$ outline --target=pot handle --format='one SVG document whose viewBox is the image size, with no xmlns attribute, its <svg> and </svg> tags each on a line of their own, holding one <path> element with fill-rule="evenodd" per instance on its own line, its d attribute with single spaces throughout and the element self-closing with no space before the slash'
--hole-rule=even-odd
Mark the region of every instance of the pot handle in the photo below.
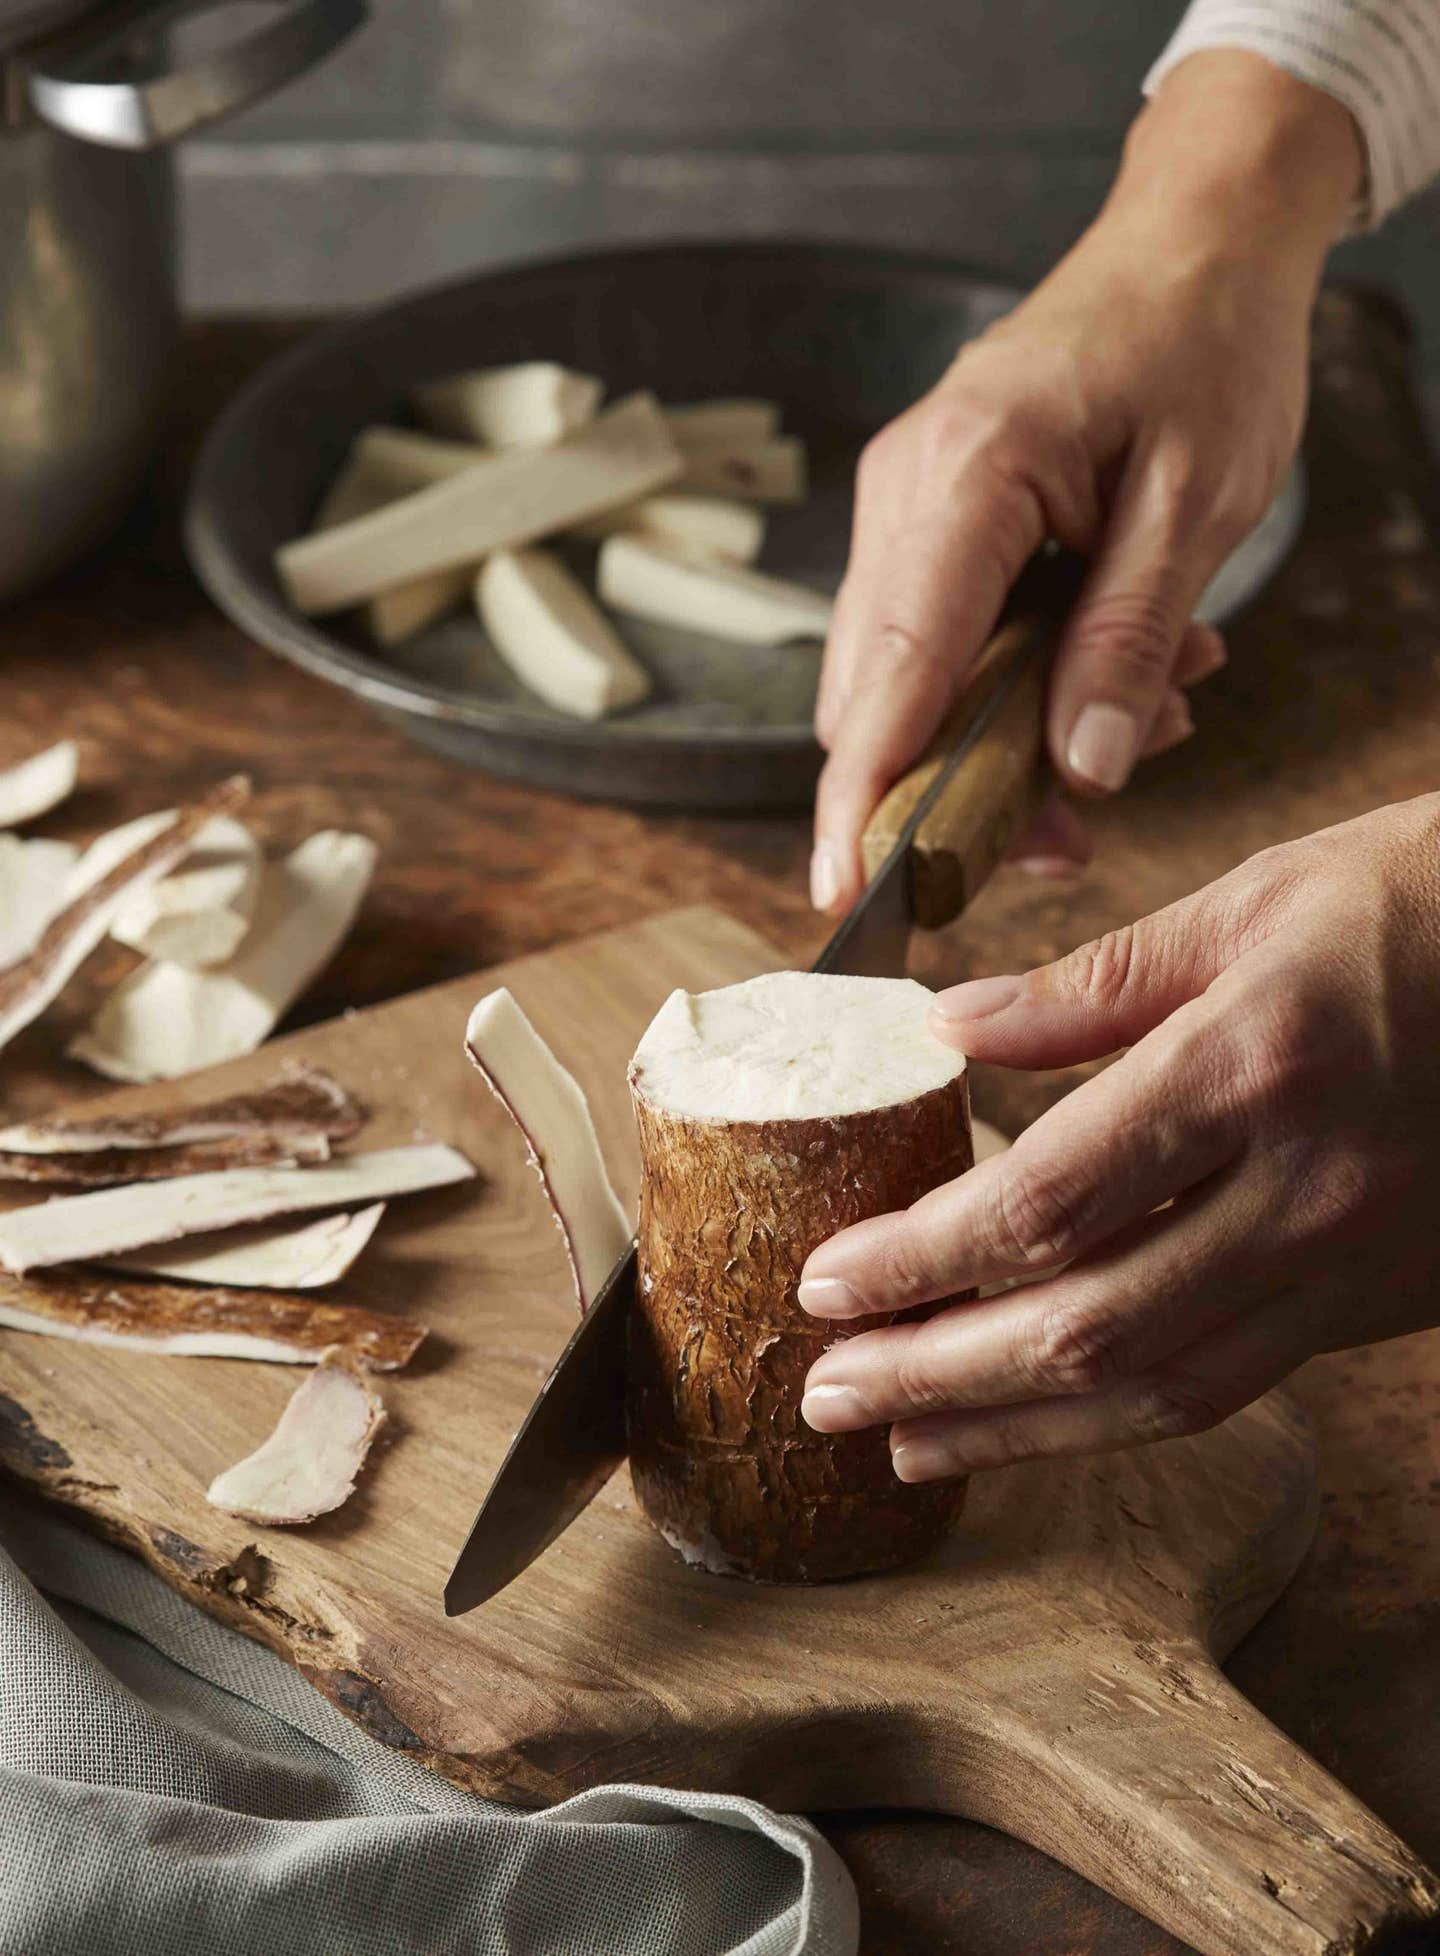
<svg viewBox="0 0 1440 1956">
<path fill-rule="evenodd" d="M 277 0 L 272 17 L 255 30 L 190 63 L 172 66 L 163 43 L 164 30 L 187 16 L 218 10 L 225 0 L 166 0 L 130 9 L 117 25 L 113 16 L 101 33 L 78 35 L 29 59 L 24 78 L 32 108 L 47 124 L 88 142 L 128 150 L 154 149 L 252 103 L 308 69 L 345 40 L 367 17 L 366 0 Z"/>
</svg>

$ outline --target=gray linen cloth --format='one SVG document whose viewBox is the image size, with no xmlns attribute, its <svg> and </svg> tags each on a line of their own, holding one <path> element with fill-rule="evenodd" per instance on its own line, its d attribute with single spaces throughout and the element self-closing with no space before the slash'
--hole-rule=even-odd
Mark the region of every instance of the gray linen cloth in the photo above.
<svg viewBox="0 0 1440 1956">
<path fill-rule="evenodd" d="M 859 1938 L 856 1898 L 843 1864 L 811 1826 L 741 1799 L 623 1785 L 591 1790 L 541 1814 L 526 1814 L 467 1794 L 359 1731 L 279 1658 L 200 1613 L 131 1557 L 0 1487 L 0 1956 L 488 1956 L 853 1956 Z"/>
</svg>

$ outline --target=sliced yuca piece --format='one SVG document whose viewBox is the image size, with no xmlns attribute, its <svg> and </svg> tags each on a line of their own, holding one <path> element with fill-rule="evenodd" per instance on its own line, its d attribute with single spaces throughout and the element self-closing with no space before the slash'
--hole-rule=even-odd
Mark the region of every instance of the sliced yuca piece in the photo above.
<svg viewBox="0 0 1440 1956">
<path fill-rule="evenodd" d="M 92 1022 L 71 1042 L 70 1053 L 111 1078 L 130 1081 L 176 1078 L 255 1050 L 334 954 L 351 926 L 369 883 L 377 851 L 367 837 L 323 830 L 266 871 L 254 921 L 233 960 L 201 972 L 164 961 L 146 963 L 108 994 Z"/>
<path fill-rule="evenodd" d="M 74 741 L 66 739 L 20 763 L 0 771 L 0 829 L 10 829 L 36 819 L 68 798 L 75 786 L 78 770 L 78 748 Z"/>
<path fill-rule="evenodd" d="M 691 554 L 716 557 L 743 565 L 753 563 L 760 553 L 765 533 L 765 517 L 758 507 L 732 499 L 688 494 L 673 494 L 650 497 L 577 526 L 574 534 L 599 542 L 620 533 L 636 534 Z"/>
<path fill-rule="evenodd" d="M 376 483 L 383 484 L 394 497 L 449 478 L 492 457 L 493 451 L 475 442 L 447 440 L 418 430 L 386 424 L 376 424 L 362 430 L 352 446 L 351 463 Z"/>
<path fill-rule="evenodd" d="M 104 837 L 81 857 L 72 872 L 66 901 L 52 917 L 29 952 L 0 975 L 0 1047 L 43 1011 L 104 937 L 127 897 L 166 874 L 188 851 L 199 831 L 215 816 L 235 810 L 249 793 L 248 782 L 238 776 L 180 813 L 163 816 L 159 829 L 96 873 L 93 859 L 111 840 Z"/>
<path fill-rule="evenodd" d="M 650 678 L 563 563 L 546 551 L 529 549 L 497 552 L 481 565 L 475 586 L 477 608 L 495 648 L 527 686 L 559 711 L 593 720 L 645 698 L 651 690 Z"/>
<path fill-rule="evenodd" d="M 232 956 L 249 927 L 256 906 L 262 871 L 261 847 L 252 832 L 232 818 L 216 818 L 198 833 L 184 868 L 138 892 L 123 905 L 111 927 L 111 935 L 130 948 L 192 968 L 218 964 Z"/>
<path fill-rule="evenodd" d="M 98 1261 L 127 1251 L 285 1214 L 360 1203 L 448 1185 L 473 1178 L 474 1168 L 460 1152 L 438 1143 L 355 1153 L 317 1166 L 241 1168 L 53 1198 L 0 1216 L 0 1264 L 15 1274 L 63 1263 Z"/>
<path fill-rule="evenodd" d="M 805 444 L 798 436 L 777 436 L 756 443 L 716 444 L 683 448 L 685 468 L 679 485 L 687 490 L 746 498 L 766 503 L 789 504 L 804 502 L 808 492 Z"/>
<path fill-rule="evenodd" d="M 105 1260 L 107 1267 L 183 1279 L 197 1283 L 300 1290 L 327 1286 L 345 1274 L 368 1243 L 385 1211 L 383 1201 L 351 1213 L 344 1212 L 301 1224 L 257 1224 L 188 1238 L 170 1246 L 131 1251 Z"/>
<path fill-rule="evenodd" d="M 654 621 L 753 644 L 771 645 L 802 638 L 823 639 L 829 629 L 833 601 L 803 586 L 742 567 L 683 554 L 637 536 L 616 535 L 605 542 L 600 551 L 598 582 L 600 598 L 619 609 Z"/>
<path fill-rule="evenodd" d="M 932 1549 L 960 1511 L 964 1483 L 901 1485 L 895 1478 L 884 1426 L 839 1436 L 812 1430 L 800 1410 L 806 1374 L 834 1338 L 883 1324 L 883 1317 L 837 1322 L 811 1319 L 796 1301 L 796 1285 L 810 1252 L 840 1229 L 908 1206 L 972 1165 L 965 1060 L 927 1030 L 933 994 L 910 980 L 780 973 L 697 995 L 673 992 L 644 1034 L 629 1069 L 644 1181 L 628 1394 L 632 1478 L 640 1505 L 684 1558 L 714 1571 L 773 1581 L 809 1582 L 889 1568 Z"/>
<path fill-rule="evenodd" d="M 539 1177 L 569 1258 L 581 1311 L 587 1309 L 634 1235 L 632 1219 L 613 1190 L 583 1090 L 538 1034 L 508 989 L 502 987 L 482 998 L 469 1017 L 465 1052 L 523 1135 L 531 1165 Z"/>
<path fill-rule="evenodd" d="M 351 1355 L 338 1351 L 326 1355 L 295 1392 L 270 1437 L 253 1453 L 216 1477 L 207 1491 L 207 1501 L 226 1512 L 266 1525 L 299 1525 L 339 1508 L 351 1493 L 375 1435 L 386 1418 L 383 1402 Z"/>
<path fill-rule="evenodd" d="M 129 1281 L 88 1273 L 57 1272 L 24 1280 L 0 1274 L 0 1326 L 69 1341 L 159 1355 L 234 1357 L 284 1364 L 315 1364 L 330 1348 L 345 1348 L 370 1369 L 391 1370 L 405 1365 L 426 1337 L 425 1327 L 355 1307 L 281 1295 L 255 1296 L 232 1290 Z"/>
<path fill-rule="evenodd" d="M 42 839 L 28 840 L 0 833 L 0 970 L 11 965 L 32 949 L 46 925 L 64 903 L 78 852 L 70 844 Z"/>
<path fill-rule="evenodd" d="M 684 464 L 652 396 L 635 395 L 551 448 L 502 452 L 369 515 L 291 543 L 277 552 L 277 568 L 293 604 L 308 614 L 342 609 L 416 577 L 475 561 L 497 549 L 515 547 L 634 500 L 679 478 Z"/>
<path fill-rule="evenodd" d="M 554 442 L 594 419 L 604 392 L 602 381 L 552 363 L 539 361 L 456 374 L 415 388 L 413 398 L 419 418 L 441 435 L 471 439 L 498 447 L 534 446 Z"/>
<path fill-rule="evenodd" d="M 365 450 L 366 435 L 359 438 L 345 469 L 320 507 L 315 526 L 317 532 L 367 515 L 469 465 L 482 451 L 407 431 L 379 429 L 367 432 L 397 437 L 395 454 Z M 382 593 L 362 607 L 363 621 L 371 639 L 388 648 L 406 641 L 463 603 L 471 590 L 472 565 L 431 573 Z M 434 451 L 443 453 L 437 465 Z"/>
<path fill-rule="evenodd" d="M 779 434 L 783 411 L 777 402 L 751 398 L 720 398 L 714 400 L 665 407 L 667 422 L 676 441 L 684 449 L 722 445 L 736 446 L 762 443 Z"/>
</svg>

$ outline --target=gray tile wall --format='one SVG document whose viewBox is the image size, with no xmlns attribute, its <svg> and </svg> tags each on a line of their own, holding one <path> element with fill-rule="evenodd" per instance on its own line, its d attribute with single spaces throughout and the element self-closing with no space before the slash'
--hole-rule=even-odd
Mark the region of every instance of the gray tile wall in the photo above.
<svg viewBox="0 0 1440 1956">
<path fill-rule="evenodd" d="M 1124 0 L 855 0 L 373 0 L 371 24 L 321 70 L 182 151 L 186 299 L 194 311 L 332 309 L 366 304 L 477 266 L 602 242 L 667 237 L 799 235 L 938 250 L 1021 280 L 1037 277 L 1078 233 L 1101 199 L 1143 75 L 1180 7 Z M 1440 377 L 1440 195 L 1422 200 L 1378 237 L 1344 247 L 1339 266 L 1396 288 L 1418 314 L 1429 371 Z"/>
</svg>

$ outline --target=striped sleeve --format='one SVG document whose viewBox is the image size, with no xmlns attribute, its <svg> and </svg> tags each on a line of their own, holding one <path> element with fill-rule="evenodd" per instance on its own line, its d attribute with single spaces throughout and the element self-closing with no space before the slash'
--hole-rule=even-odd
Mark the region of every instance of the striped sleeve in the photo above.
<svg viewBox="0 0 1440 1956">
<path fill-rule="evenodd" d="M 1297 78 L 1331 94 L 1349 109 L 1359 126 L 1368 157 L 1368 181 L 1352 223 L 1357 230 L 1379 225 L 1395 208 L 1440 173 L 1440 9 L 1433 0 L 1193 0 L 1178 30 L 1144 81 L 1147 96 L 1183 58 L 1207 48 L 1241 48 L 1262 55 Z"/>
</svg>

